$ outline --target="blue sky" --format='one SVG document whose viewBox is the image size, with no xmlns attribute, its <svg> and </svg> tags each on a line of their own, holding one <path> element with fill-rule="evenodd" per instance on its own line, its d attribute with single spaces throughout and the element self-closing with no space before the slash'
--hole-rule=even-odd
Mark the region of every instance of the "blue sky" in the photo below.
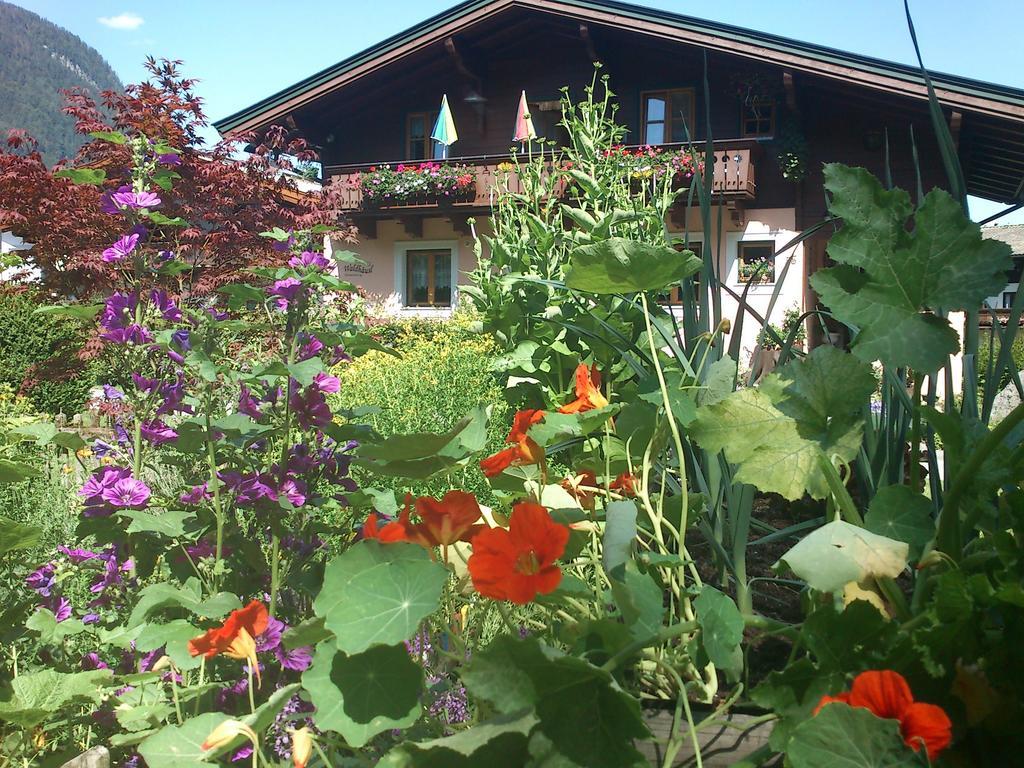
<svg viewBox="0 0 1024 768">
<path fill-rule="evenodd" d="M 186 74 L 202 80 L 198 90 L 212 119 L 219 119 L 453 5 L 456 0 L 379 0 L 370 3 L 351 0 L 177 0 L 168 3 L 139 0 L 12 0 L 73 32 L 104 55 L 124 82 L 138 81 L 144 74 L 142 63 L 145 55 L 184 59 Z M 913 52 L 899 0 L 645 0 L 642 4 L 896 61 L 913 62 Z M 1024 2 L 1013 0 L 910 0 L 926 65 L 933 69 L 1024 88 L 1020 33 L 1024 26 Z M 999 208 L 984 203 L 972 207 L 976 219 Z M 1024 223 L 1024 210 L 1002 220 Z"/>
</svg>

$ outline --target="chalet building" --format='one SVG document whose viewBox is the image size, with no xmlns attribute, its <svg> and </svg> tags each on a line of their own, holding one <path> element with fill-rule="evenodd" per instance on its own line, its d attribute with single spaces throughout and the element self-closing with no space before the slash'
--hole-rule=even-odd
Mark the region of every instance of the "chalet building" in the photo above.
<svg viewBox="0 0 1024 768">
<path fill-rule="evenodd" d="M 916 190 L 915 148 L 924 189 L 947 184 L 928 110 L 926 86 L 918 69 L 776 36 L 609 0 L 468 0 L 216 123 L 224 135 L 282 123 L 320 149 L 326 180 L 348 180 L 345 208 L 362 233 L 358 251 L 369 265 L 345 276 L 374 294 L 397 294 L 409 312 L 443 313 L 457 301 L 458 285 L 475 265 L 467 218 L 487 233 L 491 189 L 498 165 L 507 160 L 521 92 L 525 89 L 537 134 L 561 142 L 559 90 L 564 85 L 578 101 L 600 61 L 620 106 L 617 117 L 628 129 L 627 144 L 685 146 L 688 136 L 701 147 L 709 137 L 714 145 L 713 190 L 725 234 L 717 267 L 723 283 L 723 311 L 730 317 L 752 266 L 768 261 L 764 282 L 749 287 L 749 304 L 765 313 L 783 260 L 794 257 L 771 319 L 778 324 L 786 310 L 815 304 L 806 277 L 825 263 L 826 231 L 789 251 L 782 250 L 801 230 L 821 221 L 826 209 L 821 166 L 829 161 L 863 166 L 884 179 L 887 149 L 894 184 Z M 949 75 L 934 74 L 934 86 L 960 154 L 969 194 L 1011 205 L 1024 199 L 1024 91 Z M 448 150 L 448 161 L 472 166 L 476 174 L 470 192 L 454 200 L 368 201 L 357 181 L 369 168 L 421 162 L 441 157 L 441 149 L 430 137 L 442 95 L 447 95 L 459 138 Z M 679 209 L 667 221 L 670 232 L 686 232 L 699 249 L 705 240 L 696 212 Z M 743 341 L 748 350 L 756 340 L 754 323 L 746 323 L 752 338 Z"/>
</svg>

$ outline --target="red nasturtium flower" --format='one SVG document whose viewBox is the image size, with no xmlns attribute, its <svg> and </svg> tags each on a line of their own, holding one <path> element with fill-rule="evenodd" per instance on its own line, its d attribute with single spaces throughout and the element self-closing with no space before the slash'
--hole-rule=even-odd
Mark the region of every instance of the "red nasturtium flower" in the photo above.
<svg viewBox="0 0 1024 768">
<path fill-rule="evenodd" d="M 407 541 L 419 544 L 425 547 L 448 546 L 458 541 L 469 541 L 480 527 L 476 525 L 481 516 L 481 510 L 474 495 L 460 490 L 451 490 L 440 500 L 429 497 L 418 497 L 415 502 L 415 509 L 420 519 L 420 523 L 412 523 L 410 516 L 411 496 L 407 496 L 405 506 L 398 519 L 381 527 L 376 513 L 371 513 L 363 524 L 363 539 L 376 539 L 384 543 Z"/>
<path fill-rule="evenodd" d="M 482 472 L 489 478 L 499 475 L 511 466 L 517 466 L 542 463 L 544 459 L 544 449 L 526 435 L 530 427 L 544 419 L 544 411 L 532 409 L 516 412 L 511 430 L 506 440 L 512 446 L 480 461 Z"/>
<path fill-rule="evenodd" d="M 636 496 L 636 486 L 637 478 L 629 472 L 624 472 L 618 476 L 610 485 L 610 489 L 619 491 L 624 496 L 631 497 Z"/>
<path fill-rule="evenodd" d="M 823 696 L 814 711 L 814 715 L 829 703 L 841 702 L 853 707 L 864 707 L 880 718 L 898 720 L 901 733 L 906 744 L 918 752 L 924 744 L 929 760 L 934 760 L 952 741 L 951 720 L 940 707 L 927 703 L 914 701 L 909 685 L 903 676 L 891 670 L 865 671 L 855 678 L 850 691 L 833 696 Z"/>
<path fill-rule="evenodd" d="M 580 364 L 577 368 L 575 374 L 576 384 L 575 391 L 577 396 L 575 400 L 559 408 L 559 412 L 565 414 L 579 413 L 604 407 L 609 405 L 609 400 L 600 392 L 601 378 L 596 365 L 589 368 L 584 364 Z"/>
<path fill-rule="evenodd" d="M 488 528 L 477 533 L 473 540 L 473 552 L 468 562 L 468 569 L 475 588 L 481 595 L 497 600 L 508 600 L 517 604 L 528 604 L 538 594 L 547 594 L 556 589 L 563 575 L 556 562 L 564 552 L 569 536 L 569 528 L 554 522 L 545 508 L 535 503 L 525 502 L 514 505 L 509 528 Z"/>
<path fill-rule="evenodd" d="M 259 667 L 256 657 L 255 638 L 267 629 L 269 617 L 267 607 L 257 600 L 253 600 L 246 607 L 231 612 L 221 626 L 210 629 L 202 635 L 189 641 L 188 648 L 192 656 L 203 655 L 209 659 L 221 654 L 233 658 L 247 661 L 254 672 L 259 678 Z"/>
</svg>

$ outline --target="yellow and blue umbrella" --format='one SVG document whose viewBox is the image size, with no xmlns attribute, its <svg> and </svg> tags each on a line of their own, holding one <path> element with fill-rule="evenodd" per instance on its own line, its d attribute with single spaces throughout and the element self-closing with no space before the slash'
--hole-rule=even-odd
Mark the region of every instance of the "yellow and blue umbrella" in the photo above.
<svg viewBox="0 0 1024 768">
<path fill-rule="evenodd" d="M 448 147 L 453 144 L 458 140 L 458 135 L 448 102 L 446 93 L 442 99 L 441 107 L 432 132 L 431 138 L 439 143 L 443 146 L 443 158 L 447 158 L 448 151 Z"/>
</svg>

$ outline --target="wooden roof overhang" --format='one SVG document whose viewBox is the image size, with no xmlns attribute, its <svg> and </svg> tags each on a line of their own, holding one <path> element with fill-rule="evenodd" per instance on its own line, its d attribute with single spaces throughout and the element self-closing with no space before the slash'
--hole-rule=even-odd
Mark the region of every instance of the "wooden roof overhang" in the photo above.
<svg viewBox="0 0 1024 768">
<path fill-rule="evenodd" d="M 885 93 L 921 99 L 929 97 L 920 69 L 791 39 L 612 0 L 468 0 L 215 123 L 218 130 L 227 135 L 270 125 L 396 62 L 426 55 L 457 33 L 488 30 L 488 45 L 499 46 L 522 40 L 530 28 L 520 15 L 524 11 L 592 26 L 629 31 L 807 73 Z M 929 73 L 939 102 L 960 122 L 960 146 L 969 193 L 1008 203 L 1024 200 L 1024 90 L 941 73 Z"/>
</svg>

